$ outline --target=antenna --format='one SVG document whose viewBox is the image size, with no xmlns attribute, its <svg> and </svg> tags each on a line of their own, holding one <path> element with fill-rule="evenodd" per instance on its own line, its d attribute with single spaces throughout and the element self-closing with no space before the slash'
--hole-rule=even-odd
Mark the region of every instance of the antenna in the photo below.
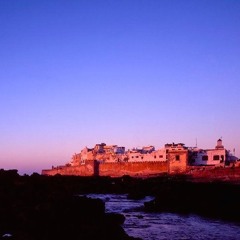
<svg viewBox="0 0 240 240">
<path fill-rule="evenodd" d="M 197 147 L 197 137 L 196 139 L 196 149 Z"/>
</svg>

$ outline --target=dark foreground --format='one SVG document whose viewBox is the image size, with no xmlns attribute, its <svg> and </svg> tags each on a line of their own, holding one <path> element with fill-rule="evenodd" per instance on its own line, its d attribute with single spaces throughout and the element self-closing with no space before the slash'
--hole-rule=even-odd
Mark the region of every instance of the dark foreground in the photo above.
<svg viewBox="0 0 240 240">
<path fill-rule="evenodd" d="M 7 234 L 11 234 L 10 239 L 47 239 L 134 239 L 126 235 L 121 225 L 124 221 L 124 216 L 120 214 L 106 214 L 104 203 L 98 199 L 92 199 L 84 197 L 79 197 L 80 194 L 95 193 L 128 193 L 129 198 L 141 198 L 147 195 L 155 196 L 154 200 L 145 204 L 145 210 L 149 211 L 183 213 L 183 214 L 194 213 L 207 217 L 224 219 L 231 221 L 240 222 L 240 185 L 236 183 L 215 181 L 213 182 L 195 182 L 183 176 L 165 176 L 142 179 L 138 179 L 125 176 L 121 178 L 99 177 L 69 177 L 59 176 L 49 177 L 36 174 L 29 176 L 19 176 L 15 170 L 8 171 L 0 170 L 0 239 L 6 239 Z"/>
<path fill-rule="evenodd" d="M 46 177 L 35 174 L 31 176 L 18 176 L 16 171 L 4 171 L 0 170 L 0 239 L 19 239 L 30 240 L 77 239 L 105 239 L 114 240 L 112 239 L 122 240 L 133 239 L 126 234 L 121 226 L 125 219 L 123 215 L 119 214 L 105 214 L 105 204 L 100 200 L 77 196 L 81 192 L 81 188 L 87 185 L 88 180 L 79 178 L 51 177 Z"/>
</svg>

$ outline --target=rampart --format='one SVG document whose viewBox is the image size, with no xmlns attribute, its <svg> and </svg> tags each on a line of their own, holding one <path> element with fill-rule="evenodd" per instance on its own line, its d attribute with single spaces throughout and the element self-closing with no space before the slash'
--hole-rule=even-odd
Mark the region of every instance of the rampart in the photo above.
<svg viewBox="0 0 240 240">
<path fill-rule="evenodd" d="M 109 163 L 100 163 L 96 161 L 86 161 L 85 165 L 75 166 L 62 166 L 58 167 L 48 170 L 42 170 L 42 175 L 54 175 L 58 174 L 63 175 L 67 175 L 90 176 L 108 176 L 117 177 L 125 175 L 134 176 L 139 176 L 152 175 L 162 173 L 168 173 L 168 162 L 131 162 Z"/>
<path fill-rule="evenodd" d="M 157 174 L 162 173 L 167 173 L 168 171 L 168 166 L 167 162 L 127 162 L 125 163 L 122 162 L 118 163 L 109 163 L 99 164 L 99 175 L 102 176 L 110 176 L 114 177 L 126 175 L 133 176 L 140 176 Z"/>
<path fill-rule="evenodd" d="M 69 175 L 86 176 L 93 176 L 94 174 L 94 168 L 93 161 L 89 161 L 88 163 L 87 161 L 85 165 L 73 166 L 60 166 L 53 168 L 49 170 L 42 170 L 42 175 L 48 175 L 52 176 L 57 174 L 64 175 Z"/>
<path fill-rule="evenodd" d="M 239 181 L 240 177 L 240 164 L 235 165 L 223 167 L 207 166 L 191 166 L 187 168 L 187 172 L 185 172 L 189 175 L 191 175 L 196 179 L 208 179 L 226 181 Z"/>
</svg>

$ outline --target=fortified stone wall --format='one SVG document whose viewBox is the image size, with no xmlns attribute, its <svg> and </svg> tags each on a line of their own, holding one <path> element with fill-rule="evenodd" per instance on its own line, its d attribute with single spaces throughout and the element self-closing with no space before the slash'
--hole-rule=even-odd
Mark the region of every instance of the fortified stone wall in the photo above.
<svg viewBox="0 0 240 240">
<path fill-rule="evenodd" d="M 169 164 L 169 173 L 181 173 L 186 172 L 187 166 L 188 155 L 188 151 L 186 150 L 178 151 L 174 151 L 170 150 L 168 154 Z"/>
<path fill-rule="evenodd" d="M 126 163 L 121 162 L 119 163 L 109 163 L 99 164 L 99 175 L 102 176 L 110 176 L 114 177 L 126 175 L 133 176 L 140 176 L 157 174 L 162 173 L 167 173 L 168 171 L 168 166 L 167 162 L 124 162 Z"/>
<path fill-rule="evenodd" d="M 63 175 L 67 175 L 90 176 L 108 176 L 117 177 L 125 175 L 134 176 L 141 176 L 157 174 L 162 173 L 168 173 L 168 166 L 167 162 L 143 162 L 139 163 L 135 162 L 130 163 L 126 162 L 118 163 L 99 163 L 96 161 L 87 161 L 85 165 L 77 166 L 65 166 L 54 168 L 50 170 L 43 170 L 42 173 L 44 175 L 54 175 L 58 174 Z"/>
<path fill-rule="evenodd" d="M 233 165 L 228 167 L 224 167 L 204 166 L 191 166 L 187 168 L 187 174 L 191 175 L 195 178 L 215 179 L 224 180 L 236 180 L 240 179 L 240 165 L 234 166 L 236 165 Z"/>
<path fill-rule="evenodd" d="M 42 174 L 44 175 L 48 175 L 52 176 L 57 174 L 64 175 L 70 175 L 87 176 L 93 176 L 94 172 L 94 170 L 93 161 L 89 161 L 91 162 L 87 162 L 85 165 L 75 166 L 62 166 L 58 167 L 48 170 L 42 170 Z"/>
</svg>

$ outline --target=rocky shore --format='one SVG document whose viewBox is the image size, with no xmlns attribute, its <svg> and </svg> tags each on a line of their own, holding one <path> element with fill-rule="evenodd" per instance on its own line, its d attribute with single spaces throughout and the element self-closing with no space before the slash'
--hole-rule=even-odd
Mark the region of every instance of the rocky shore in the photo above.
<svg viewBox="0 0 240 240">
<path fill-rule="evenodd" d="M 117 214 L 105 214 L 105 204 L 100 199 L 91 199 L 83 196 L 79 196 L 78 191 L 82 191 L 77 186 L 87 184 L 87 180 L 80 181 L 75 178 L 66 178 L 57 176 L 51 178 L 41 176 L 37 174 L 30 176 L 19 176 L 15 170 L 7 171 L 0 170 L 0 239 L 22 239 L 27 240 L 32 239 L 36 240 L 71 239 L 113 239 L 124 240 L 133 239 L 126 234 L 121 226 L 125 219 L 123 215 Z"/>
<path fill-rule="evenodd" d="M 220 219 L 229 221 L 240 222 L 240 186 L 235 184 L 219 182 L 204 183 L 182 182 L 170 182 L 159 188 L 158 192 L 154 192 L 155 200 L 145 203 L 145 208 L 147 211 L 160 212 L 168 212 L 184 214 L 195 214 L 206 217 L 211 218 Z"/>
<path fill-rule="evenodd" d="M 148 178 L 132 178 L 128 176 L 124 176 L 120 178 L 63 176 L 59 175 L 49 177 L 36 174 L 19 176 L 16 169 L 8 171 L 0 170 L 0 239 L 32 239 L 46 240 L 57 239 L 134 239 L 126 234 L 121 226 L 124 221 L 124 216 L 120 214 L 105 214 L 105 204 L 100 199 L 90 199 L 83 195 L 90 193 L 116 193 L 118 194 L 127 193 L 130 198 L 139 199 L 147 195 L 155 196 L 155 200 L 145 203 L 145 210 L 156 212 L 171 212 L 185 214 L 195 213 L 207 217 L 224 219 L 231 221 L 240 222 L 240 182 L 235 179 L 232 181 L 220 181 L 220 179 L 201 178 L 201 182 L 196 180 L 200 178 L 187 175 L 164 175 Z"/>
</svg>

